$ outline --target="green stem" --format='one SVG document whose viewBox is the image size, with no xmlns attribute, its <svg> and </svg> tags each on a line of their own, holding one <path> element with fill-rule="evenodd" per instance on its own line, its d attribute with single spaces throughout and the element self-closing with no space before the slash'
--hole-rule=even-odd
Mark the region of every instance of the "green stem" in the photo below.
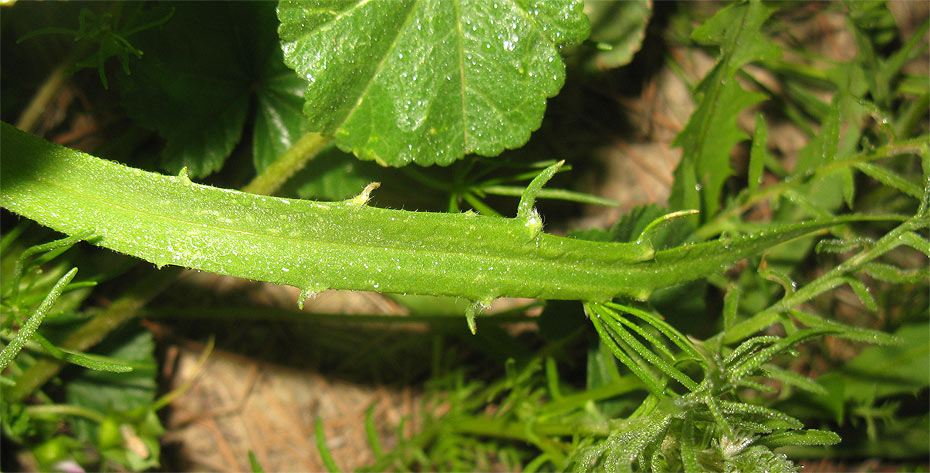
<svg viewBox="0 0 930 473">
<path fill-rule="evenodd" d="M 544 170 L 529 186 L 520 201 L 517 218 L 391 210 L 368 207 L 365 193 L 346 202 L 327 203 L 267 197 L 195 184 L 184 176 L 171 177 L 133 169 L 52 144 L 2 123 L 0 127 L 3 149 L 0 202 L 5 208 L 69 235 L 89 230 L 99 237 L 93 243 L 161 265 L 169 264 L 274 283 L 294 285 L 308 293 L 332 288 L 466 297 L 484 304 L 500 296 L 591 301 L 605 301 L 620 295 L 644 299 L 656 289 L 702 277 L 781 242 L 843 222 L 864 219 L 858 216 L 774 227 L 760 233 L 655 252 L 648 243 L 605 243 L 558 237 L 542 233 L 542 222 L 532 204 L 542 185 L 559 165 Z M 66 340 L 62 347 L 83 352 L 136 313 L 175 278 L 172 270 L 153 274 Z M 25 398 L 60 369 L 60 361 L 43 360 L 28 371 L 10 394 L 11 401 Z"/>
<path fill-rule="evenodd" d="M 781 241 L 836 224 L 839 220 L 805 223 L 726 241 L 680 247 L 655 253 L 647 243 L 614 243 L 579 240 L 542 233 L 542 220 L 533 208 L 533 201 L 544 181 L 554 173 L 557 165 L 546 170 L 527 187 L 515 218 L 393 210 L 369 207 L 366 193 L 347 201 L 331 203 L 265 197 L 195 184 L 183 175 L 175 177 L 141 171 L 51 144 L 3 125 L 4 161 L 2 205 L 10 210 L 70 235 L 91 229 L 98 238 L 93 243 L 161 265 L 175 265 L 261 281 L 295 286 L 309 293 L 333 289 L 457 296 L 488 304 L 497 296 L 590 301 L 606 301 L 620 295 L 643 299 L 659 288 L 704 276 Z"/>
<path fill-rule="evenodd" d="M 800 304 L 812 299 L 818 295 L 846 283 L 844 276 L 857 270 L 869 262 L 900 245 L 905 244 L 904 234 L 922 226 L 927 227 L 926 217 L 920 215 L 893 229 L 875 243 L 873 247 L 854 256 L 822 276 L 750 318 L 734 325 L 723 334 L 718 336 L 726 343 L 732 343 L 744 339 L 778 321 L 781 316 Z"/>
<path fill-rule="evenodd" d="M 308 161 L 329 145 L 331 138 L 314 132 L 308 132 L 303 136 L 241 190 L 248 193 L 269 195 L 275 192 L 295 173 L 304 167 Z"/>
<path fill-rule="evenodd" d="M 759 203 L 771 199 L 777 198 L 789 190 L 794 189 L 804 181 L 814 176 L 829 174 L 830 172 L 851 167 L 860 164 L 904 153 L 918 153 L 930 143 L 930 135 L 925 135 L 885 145 L 873 150 L 861 153 L 831 162 L 801 175 L 790 177 L 777 184 L 761 189 L 740 199 L 739 203 L 721 212 L 691 235 L 695 241 L 703 241 L 730 227 L 730 220 L 741 215 Z"/>
<path fill-rule="evenodd" d="M 60 343 L 61 348 L 79 351 L 86 351 L 128 320 L 134 318 L 145 305 L 173 283 L 182 272 L 179 268 L 171 268 L 150 274 L 136 283 L 108 307 Z M 323 146 L 308 146 L 307 140 L 302 138 L 273 163 L 247 186 L 272 193 L 278 189 L 274 186 L 284 184 L 281 178 L 283 166 L 277 163 L 284 161 L 301 166 L 318 152 Z M 66 363 L 55 359 L 43 358 L 21 375 L 17 384 L 4 392 L 7 400 L 11 402 L 21 401 L 31 394 L 59 372 Z M 7 136 L 8 126 L 3 123 L 3 136 Z M 6 198 L 7 189 L 3 189 L 3 197 Z M 10 158 L 10 153 L 4 152 L 5 157 Z M 9 160 L 4 160 L 5 169 Z M 299 153 L 295 147 L 305 151 Z"/>
<path fill-rule="evenodd" d="M 68 72 L 74 65 L 87 48 L 80 48 L 75 50 L 64 60 L 59 63 L 48 76 L 34 95 L 20 116 L 16 123 L 16 127 L 25 131 L 33 131 L 39 119 L 43 113 L 47 109 L 49 104 L 64 84 L 68 76 Z"/>
<path fill-rule="evenodd" d="M 105 421 L 105 416 L 91 409 L 79 406 L 63 404 L 45 404 L 26 407 L 26 413 L 33 416 L 52 415 L 60 416 L 67 415 L 86 418 L 96 422 L 101 423 Z"/>
</svg>

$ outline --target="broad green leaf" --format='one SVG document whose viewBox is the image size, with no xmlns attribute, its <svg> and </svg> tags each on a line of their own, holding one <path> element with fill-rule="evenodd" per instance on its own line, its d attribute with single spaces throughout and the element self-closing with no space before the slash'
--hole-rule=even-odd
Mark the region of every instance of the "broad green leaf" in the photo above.
<svg viewBox="0 0 930 473">
<path fill-rule="evenodd" d="M 120 328 L 95 348 L 99 353 L 132 365 L 135 369 L 129 373 L 115 373 L 83 370 L 77 378 L 69 380 L 65 388 L 67 402 L 100 412 L 119 415 L 121 421 L 131 423 L 138 429 L 135 433 L 145 444 L 150 455 L 144 459 L 121 448 L 103 451 L 104 455 L 125 465 L 139 464 L 143 470 L 158 465 L 159 457 L 157 438 L 163 431 L 157 417 L 151 411 L 148 418 L 134 419 L 130 412 L 134 410 L 143 410 L 153 402 L 157 388 L 156 378 L 157 364 L 154 355 L 154 340 L 151 332 L 141 329 L 136 325 Z M 85 419 L 74 419 L 74 426 L 77 436 L 84 441 L 94 441 L 95 424 Z"/>
<path fill-rule="evenodd" d="M 745 3 L 731 5 L 721 10 L 692 33 L 692 39 L 701 44 L 720 46 L 723 63 L 730 73 L 751 62 L 778 58 L 781 54 L 780 48 L 766 38 L 761 29 L 773 10 L 757 0 L 753 0 Z"/>
<path fill-rule="evenodd" d="M 579 0 L 517 2 L 513 0 L 486 1 L 400 0 L 376 1 L 283 1 L 278 4 L 279 32 L 286 63 L 308 81 L 304 109 L 313 130 L 335 137 L 337 145 L 361 158 L 397 167 L 410 163 L 447 165 L 471 152 L 493 157 L 506 149 L 521 146 L 540 124 L 547 98 L 555 95 L 564 83 L 564 67 L 558 52 L 561 45 L 585 39 L 590 29 Z"/>
<path fill-rule="evenodd" d="M 895 20 L 884 1 L 869 0 L 848 3 L 849 17 L 858 51 L 857 61 L 865 70 L 873 100 L 886 107 L 890 98 L 889 86 L 892 78 L 898 71 L 893 69 L 885 70 L 885 63 L 881 59 L 878 51 L 899 36 Z"/>
<path fill-rule="evenodd" d="M 649 0 L 616 1 L 612 0 L 590 0 L 585 2 L 584 11 L 591 23 L 591 33 L 589 40 L 597 44 L 598 50 L 585 61 L 585 68 L 593 71 L 611 69 L 628 64 L 632 59 L 634 54 L 641 48 L 646 28 L 652 13 L 652 6 Z"/>
<path fill-rule="evenodd" d="M 167 141 L 162 154 L 162 166 L 174 174 L 187 166 L 190 176 L 201 177 L 219 170 L 241 138 L 253 100 L 256 112 L 253 134 L 254 159 L 257 170 L 261 170 L 307 131 L 307 123 L 300 110 L 302 102 L 302 81 L 283 64 L 275 32 L 276 21 L 272 4 L 265 2 L 245 2 L 223 3 L 188 2 L 173 5 L 175 15 L 163 26 L 138 34 L 137 44 L 146 54 L 133 65 L 131 75 L 121 77 L 123 102 L 128 112 L 139 124 L 157 131 Z"/>
<path fill-rule="evenodd" d="M 750 62 L 776 58 L 781 50 L 762 36 L 761 29 L 772 10 L 755 0 L 747 4 L 735 4 L 724 8 L 691 35 L 699 43 L 719 46 L 721 53 L 715 68 L 701 81 L 696 90 L 697 107 L 683 131 L 676 137 L 675 144 L 683 148 L 683 158 L 675 172 L 675 181 L 670 199 L 671 207 L 679 209 L 701 208 L 705 216 L 712 216 L 719 208 L 719 198 L 725 181 L 733 172 L 729 163 L 730 152 L 736 143 L 747 138 L 746 134 L 737 127 L 736 119 L 741 110 L 764 99 L 764 95 L 743 89 L 738 83 L 735 76 L 740 67 Z"/>
<path fill-rule="evenodd" d="M 148 405 L 154 400 L 157 386 L 155 380 L 157 366 L 154 356 L 154 341 L 151 333 L 136 326 L 118 331 L 96 348 L 100 354 L 133 365 L 134 371 L 127 373 L 117 373 L 83 370 L 78 378 L 71 380 L 67 386 L 68 402 L 105 412 L 111 410 L 117 410 L 127 412 L 140 407 Z"/>
<path fill-rule="evenodd" d="M 793 174 L 799 176 L 813 169 L 828 164 L 854 152 L 860 137 L 859 127 L 851 126 L 841 127 L 841 123 L 859 122 L 864 114 L 864 107 L 850 95 L 847 84 L 840 87 L 841 91 L 831 104 L 831 110 L 824 119 L 819 133 L 799 152 L 798 161 Z M 802 193 L 816 209 L 835 212 L 844 202 L 852 208 L 855 190 L 852 169 L 848 167 L 841 167 L 836 171 L 818 176 L 804 186 Z"/>
<path fill-rule="evenodd" d="M 840 111 L 835 100 L 831 108 L 831 112 L 826 116 L 817 135 L 800 151 L 794 173 L 796 175 L 802 175 L 809 171 L 832 161 L 836 158 L 839 147 L 840 133 Z"/>
<path fill-rule="evenodd" d="M 260 173 L 276 158 L 280 156 L 308 131 L 308 124 L 302 112 L 304 82 L 285 66 L 280 51 L 276 51 L 268 56 L 268 63 L 262 70 L 263 74 L 255 90 L 257 107 L 253 135 L 253 159 L 256 171 Z"/>
</svg>

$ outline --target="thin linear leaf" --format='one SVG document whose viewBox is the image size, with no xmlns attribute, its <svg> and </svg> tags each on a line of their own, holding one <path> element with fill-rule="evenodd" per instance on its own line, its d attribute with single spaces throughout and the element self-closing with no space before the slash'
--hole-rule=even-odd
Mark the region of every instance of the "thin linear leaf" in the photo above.
<svg viewBox="0 0 930 473">
<path fill-rule="evenodd" d="M 930 257 L 930 241 L 913 232 L 905 232 L 899 236 L 899 245 L 905 245 L 919 251 L 928 257 Z"/>
<path fill-rule="evenodd" d="M 841 438 L 833 432 L 822 430 L 811 429 L 807 430 L 780 432 L 768 435 L 758 440 L 757 443 L 774 449 L 775 448 L 787 446 L 823 446 L 834 445 L 840 442 Z"/>
<path fill-rule="evenodd" d="M 751 338 L 743 342 L 735 349 L 724 358 L 724 364 L 731 365 L 735 363 L 741 363 L 743 359 L 743 356 L 755 349 L 757 346 L 765 344 L 771 344 L 779 340 L 778 336 L 759 336 Z"/>
<path fill-rule="evenodd" d="M 855 167 L 865 174 L 875 179 L 884 184 L 897 189 L 909 195 L 918 199 L 922 198 L 923 192 L 919 185 L 910 181 L 903 177 L 881 166 L 866 162 L 855 163 Z"/>
<path fill-rule="evenodd" d="M 744 378 L 735 383 L 735 386 L 740 387 L 756 390 L 760 392 L 767 393 L 773 393 L 778 391 L 770 386 L 764 385 L 758 382 L 747 379 Z"/>
<path fill-rule="evenodd" d="M 541 189 L 537 195 L 537 199 L 548 199 L 569 201 L 601 206 L 618 207 L 623 203 L 610 199 L 590 194 L 562 189 Z M 512 196 L 520 196 L 524 193 L 524 188 L 516 186 L 510 186 L 494 185 L 479 188 L 482 192 L 493 195 Z"/>
<path fill-rule="evenodd" d="M 783 369 L 773 365 L 765 365 L 762 369 L 766 376 L 781 382 L 812 393 L 827 396 L 827 390 L 815 381 L 805 377 L 795 372 Z"/>
<path fill-rule="evenodd" d="M 688 339 L 682 334 L 666 322 L 655 315 L 650 313 L 628 305 L 624 305 L 613 302 L 607 302 L 604 305 L 630 314 L 637 317 L 653 326 L 667 337 L 676 345 L 696 360 L 702 360 L 701 355 Z"/>
<path fill-rule="evenodd" d="M 925 322 L 903 326 L 894 333 L 894 337 L 901 341 L 896 345 L 867 348 L 854 358 L 842 368 L 845 378 L 845 392 L 848 397 L 859 400 L 865 400 L 906 393 L 913 393 L 930 385 L 927 369 L 930 364 L 930 340 L 927 336 L 930 325 Z"/>
<path fill-rule="evenodd" d="M 679 436 L 681 440 L 681 456 L 683 467 L 685 473 L 699 473 L 701 470 L 697 458 L 694 441 L 694 426 L 693 417 L 688 414 L 683 422 Z"/>
<path fill-rule="evenodd" d="M 361 158 L 396 167 L 410 163 L 447 165 L 469 153 L 492 156 L 525 143 L 541 122 L 547 98 L 555 95 L 564 83 L 565 70 L 558 51 L 562 44 L 584 40 L 590 29 L 579 0 L 529 1 L 501 0 L 494 2 L 423 0 L 357 1 L 325 0 L 305 1 L 283 0 L 278 4 L 279 30 L 285 62 L 307 80 L 304 111 L 314 131 L 334 136 L 338 145 Z"/>
<path fill-rule="evenodd" d="M 43 321 L 48 312 L 55 303 L 66 285 L 73 279 L 77 272 L 77 268 L 73 268 L 60 278 L 36 310 L 29 318 L 26 323 L 22 326 L 13 339 L 0 353 L 0 370 L 4 369 L 8 366 L 37 330 Z"/>
<path fill-rule="evenodd" d="M 930 281 L 930 269 L 917 268 L 911 269 L 904 269 L 888 264 L 876 262 L 872 262 L 863 266 L 862 272 L 878 280 L 896 284 L 912 284 Z"/>
<path fill-rule="evenodd" d="M 808 339 L 827 334 L 832 334 L 840 330 L 830 328 L 816 328 L 801 330 L 784 338 L 780 338 L 769 346 L 760 350 L 752 355 L 735 364 L 727 373 L 731 379 L 738 380 L 751 374 L 762 365 L 769 362 L 772 358 L 784 352 Z"/>
<path fill-rule="evenodd" d="M 106 371 L 120 373 L 126 373 L 134 370 L 131 366 L 122 361 L 102 356 L 83 353 L 67 349 L 62 349 L 55 346 L 37 331 L 33 336 L 35 340 L 48 354 L 57 359 L 64 361 L 97 371 Z"/>
<path fill-rule="evenodd" d="M 374 416 L 374 410 L 377 404 L 373 403 L 366 409 L 365 418 L 365 430 L 368 443 L 377 461 L 382 455 L 383 451 L 380 440 L 375 423 Z"/>
<path fill-rule="evenodd" d="M 589 313 L 592 314 L 591 321 L 601 339 L 610 350 L 613 355 L 636 375 L 649 389 L 655 395 L 661 395 L 662 391 L 662 387 L 659 381 L 653 373 L 645 369 L 637 363 L 617 345 L 612 336 L 604 326 L 605 321 L 601 318 L 600 308 L 593 305 L 589 307 Z"/>
<path fill-rule="evenodd" d="M 622 325 L 627 327 L 635 332 L 655 347 L 655 350 L 666 356 L 669 360 L 674 360 L 675 358 L 674 354 L 665 346 L 666 344 L 655 336 L 638 325 L 619 314 L 614 314 L 615 320 Z"/>
<path fill-rule="evenodd" d="M 264 469 L 262 468 L 255 455 L 250 449 L 248 455 L 250 466 L 252 473 L 265 473 Z"/>
<path fill-rule="evenodd" d="M 839 254 L 849 252 L 853 250 L 874 245 L 874 240 L 866 238 L 857 237 L 852 239 L 827 239 L 819 241 L 815 247 L 815 253 L 835 253 Z"/>
<path fill-rule="evenodd" d="M 739 301 L 742 294 L 742 290 L 741 286 L 731 283 L 728 288 L 724 296 L 723 315 L 724 331 L 728 329 L 736 323 L 739 311 Z"/>
<path fill-rule="evenodd" d="M 315 424 L 315 443 L 324 466 L 330 473 L 338 473 L 341 471 L 335 462 L 326 441 L 325 432 L 321 418 L 317 417 Z"/>
<path fill-rule="evenodd" d="M 860 280 L 854 277 L 849 276 L 843 279 L 848 284 L 855 294 L 865 307 L 874 312 L 878 311 L 878 306 L 874 298 L 871 294 L 867 286 Z"/>
<path fill-rule="evenodd" d="M 780 411 L 762 406 L 753 404 L 720 400 L 719 402 L 722 412 L 729 415 L 743 415 L 758 416 L 763 418 L 768 421 L 776 420 L 781 422 L 788 428 L 798 429 L 803 427 L 803 423 L 799 420 Z"/>
<path fill-rule="evenodd" d="M 93 237 L 93 232 L 85 231 L 64 238 L 43 244 L 33 246 L 25 250 L 20 256 L 15 263 L 11 277 L 3 284 L 3 291 L 11 290 L 11 298 L 14 304 L 16 304 L 19 292 L 19 287 L 24 273 L 34 267 L 38 266 L 47 262 L 69 249 L 76 243 L 87 239 Z M 32 261 L 29 260 L 35 255 L 41 255 Z"/>
</svg>

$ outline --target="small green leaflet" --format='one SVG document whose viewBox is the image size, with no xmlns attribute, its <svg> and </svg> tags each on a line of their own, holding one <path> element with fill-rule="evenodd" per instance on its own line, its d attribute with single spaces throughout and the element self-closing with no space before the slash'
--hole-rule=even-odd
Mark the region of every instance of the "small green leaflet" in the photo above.
<svg viewBox="0 0 930 473">
<path fill-rule="evenodd" d="M 586 54 L 584 66 L 588 71 L 601 71 L 626 65 L 631 61 L 634 55 L 642 46 L 647 25 L 652 14 L 652 3 L 648 0 L 629 0 L 625 1 L 605 0 L 587 0 L 585 4 L 585 11 L 592 25 L 591 35 L 588 41 L 596 44 L 597 50 L 585 44 L 586 50 L 581 52 Z"/>
<path fill-rule="evenodd" d="M 515 1 L 419 0 L 304 1 L 284 0 L 278 4 L 279 30 L 285 62 L 307 80 L 304 110 L 314 131 L 333 136 L 342 149 L 385 165 L 402 166 L 410 163 L 447 165 L 469 153 L 491 156 L 526 143 L 532 131 L 539 127 L 548 97 L 554 96 L 562 86 L 566 72 L 558 50 L 561 45 L 582 40 L 588 35 L 589 25 L 580 0 Z"/>
<path fill-rule="evenodd" d="M 764 99 L 763 95 L 743 89 L 736 80 L 736 72 L 746 63 L 780 56 L 780 49 L 765 38 L 759 30 L 773 11 L 760 2 L 754 1 L 747 4 L 731 4 L 693 32 L 692 38 L 699 43 L 719 46 L 721 50 L 720 58 L 714 69 L 701 81 L 696 90 L 697 108 L 685 128 L 676 138 L 675 144 L 682 147 L 684 157 L 675 172 L 675 181 L 670 199 L 671 208 L 702 208 L 704 216 L 713 216 L 719 208 L 719 196 L 726 180 L 733 172 L 729 163 L 730 152 L 735 144 L 748 137 L 737 127 L 736 120 L 741 110 Z"/>
</svg>

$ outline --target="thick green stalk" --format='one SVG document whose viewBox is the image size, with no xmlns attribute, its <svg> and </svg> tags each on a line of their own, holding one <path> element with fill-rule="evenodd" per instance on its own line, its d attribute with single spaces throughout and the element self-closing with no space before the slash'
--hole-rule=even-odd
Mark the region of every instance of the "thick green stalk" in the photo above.
<svg viewBox="0 0 930 473">
<path fill-rule="evenodd" d="M 243 188 L 243 192 L 259 194 L 272 194 L 284 184 L 290 177 L 303 168 L 308 160 L 315 156 L 331 142 L 331 138 L 318 133 L 308 132 L 294 143 L 287 151 L 273 162 L 260 174 L 256 178 Z"/>
<path fill-rule="evenodd" d="M 531 183 L 520 204 L 517 218 L 389 210 L 366 206 L 367 191 L 347 202 L 326 203 L 261 196 L 195 184 L 185 176 L 165 176 L 124 166 L 46 142 L 3 123 L 2 206 L 66 234 L 90 230 L 99 236 L 95 244 L 161 265 L 173 265 L 298 287 L 309 293 L 330 289 L 352 289 L 385 292 L 459 296 L 486 303 L 500 296 L 602 301 L 621 295 L 644 299 L 655 289 L 700 277 L 777 243 L 838 222 L 837 220 L 799 224 L 731 240 L 686 246 L 655 253 L 647 243 L 603 243 L 552 236 L 541 232 L 542 222 L 532 206 L 534 197 L 552 168 Z"/>
<path fill-rule="evenodd" d="M 66 234 L 91 230 L 98 237 L 95 244 L 153 262 L 158 266 L 173 265 L 298 287 L 309 293 L 330 289 L 354 289 L 386 292 L 460 296 L 486 303 L 500 296 L 595 301 L 605 301 L 620 295 L 643 299 L 656 289 L 703 276 L 777 243 L 841 221 L 802 223 L 729 240 L 681 247 L 654 253 L 648 243 L 603 243 L 552 236 L 541 232 L 542 220 L 532 207 L 536 192 L 556 168 L 548 169 L 528 187 L 515 218 L 393 210 L 367 207 L 367 191 L 345 202 L 326 203 L 261 196 L 195 184 L 185 176 L 165 176 L 121 165 L 49 143 L 3 123 L 2 206 Z"/>
<path fill-rule="evenodd" d="M 81 351 L 89 350 L 111 332 L 133 317 L 151 300 L 172 284 L 180 273 L 179 267 L 150 274 L 136 283 L 110 305 L 60 343 L 60 347 Z M 282 182 L 280 176 L 289 173 L 279 163 L 284 161 L 291 166 L 302 166 L 318 152 L 326 143 L 322 143 L 315 146 L 308 146 L 316 135 L 308 133 L 290 148 L 247 186 L 253 188 L 255 193 L 273 193 Z M 41 358 L 22 375 L 16 385 L 3 393 L 6 399 L 12 402 L 21 400 L 28 396 L 61 370 L 65 363 L 54 358 Z M 7 125 L 2 123 L 2 133 L 6 135 Z"/>
</svg>

